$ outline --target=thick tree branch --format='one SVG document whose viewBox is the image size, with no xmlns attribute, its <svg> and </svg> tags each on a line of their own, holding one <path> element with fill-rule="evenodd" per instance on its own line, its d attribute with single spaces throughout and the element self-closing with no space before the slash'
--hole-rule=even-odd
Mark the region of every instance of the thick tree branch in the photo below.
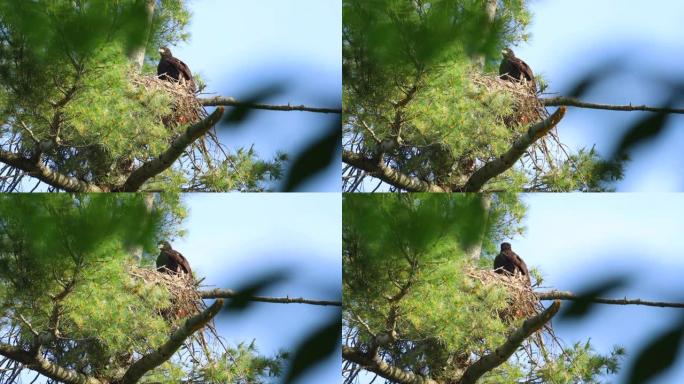
<svg viewBox="0 0 684 384">
<path fill-rule="evenodd" d="M 218 122 L 224 112 L 224 108 L 219 107 L 204 120 L 188 127 L 185 133 L 173 140 L 169 148 L 158 157 L 146 162 L 130 174 L 127 180 L 121 187 L 116 189 L 117 192 L 136 192 L 146 181 L 162 172 L 171 166 L 186 149 L 192 143 L 203 135 L 213 126 Z"/>
<path fill-rule="evenodd" d="M 555 127 L 564 116 L 566 111 L 566 107 L 562 106 L 546 119 L 531 126 L 526 133 L 516 140 L 507 152 L 495 159 L 490 161 L 473 173 L 462 189 L 463 192 L 479 192 L 485 183 L 509 169 L 525 152 L 533 143 L 548 133 L 554 127 Z"/>
<path fill-rule="evenodd" d="M 552 290 L 554 291 L 542 292 L 537 292 L 535 293 L 539 300 L 563 300 L 576 301 L 581 300 L 595 303 L 621 305 L 638 305 L 659 307 L 684 308 L 684 303 L 667 302 L 647 301 L 639 299 L 612 299 L 595 297 L 591 298 L 580 296 L 568 291 L 562 291 Z"/>
<path fill-rule="evenodd" d="M 339 301 L 316 300 L 301 298 L 278 297 L 251 296 L 246 298 L 248 301 L 252 301 L 274 303 L 281 303 L 285 304 L 294 303 L 327 306 L 340 306 L 343 304 Z M 232 298 L 237 297 L 244 298 L 241 293 L 228 289 L 212 289 L 214 290 L 202 291 L 199 292 L 203 299 Z"/>
<path fill-rule="evenodd" d="M 544 98 L 540 99 L 545 106 L 569 106 L 581 108 L 622 111 L 638 111 L 661 112 L 679 114 L 684 114 L 684 109 L 666 108 L 651 107 L 643 105 L 634 106 L 630 104 L 628 105 L 615 105 L 592 103 L 584 102 L 575 98 L 559 96 L 560 97 L 548 98 Z"/>
<path fill-rule="evenodd" d="M 201 313 L 187 319 L 182 326 L 172 333 L 168 341 L 151 353 L 144 356 L 130 366 L 121 380 L 121 384 L 132 384 L 137 383 L 144 374 L 157 367 L 169 359 L 183 344 L 185 340 L 195 332 L 202 328 L 213 318 L 217 315 L 223 305 L 223 301 L 219 299 Z"/>
<path fill-rule="evenodd" d="M 546 324 L 558 311 L 560 307 L 560 301 L 555 301 L 551 306 L 541 313 L 525 321 L 522 326 L 518 329 L 509 337 L 505 343 L 492 352 L 484 356 L 467 368 L 458 384 L 474 384 L 481 376 L 502 364 L 516 351 L 523 341 Z"/>
<path fill-rule="evenodd" d="M 301 111 L 321 113 L 329 113 L 342 114 L 342 109 L 328 108 L 312 107 L 301 105 L 273 105 L 257 103 L 242 102 L 230 97 L 224 97 L 218 96 L 211 98 L 199 98 L 198 101 L 204 106 L 228 106 L 245 108 L 280 111 Z"/>
<path fill-rule="evenodd" d="M 344 162 L 352 166 L 365 171 L 370 175 L 379 179 L 391 185 L 409 192 L 450 192 L 450 190 L 441 187 L 437 185 L 420 180 L 414 177 L 409 176 L 396 171 L 379 161 L 373 159 L 369 159 L 361 155 L 348 151 L 343 151 L 342 158 Z"/>
<path fill-rule="evenodd" d="M 27 174 L 49 185 L 68 192 L 86 193 L 101 192 L 107 192 L 107 191 L 93 184 L 88 183 L 69 176 L 64 175 L 51 169 L 39 161 L 33 159 L 29 159 L 17 154 L 8 151 L 0 150 L 0 161 L 23 171 Z"/>
<path fill-rule="evenodd" d="M 69 384 L 106 384 L 98 379 L 77 372 L 72 370 L 66 369 L 43 358 L 40 353 L 25 351 L 21 348 L 4 344 L 0 344 L 0 354 L 6 357 L 22 364 L 26 367 L 56 381 Z"/>
<path fill-rule="evenodd" d="M 442 384 L 441 382 L 408 372 L 390 365 L 385 362 L 377 355 L 369 355 L 355 348 L 343 346 L 342 354 L 343 358 L 354 363 L 358 364 L 367 370 L 373 372 L 386 379 L 396 383 L 405 384 Z"/>
</svg>

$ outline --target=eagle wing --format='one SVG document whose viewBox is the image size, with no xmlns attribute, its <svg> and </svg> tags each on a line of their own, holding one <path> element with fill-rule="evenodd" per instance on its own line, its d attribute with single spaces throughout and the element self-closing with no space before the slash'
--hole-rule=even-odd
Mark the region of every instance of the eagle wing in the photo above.
<svg viewBox="0 0 684 384">
<path fill-rule="evenodd" d="M 512 255 L 512 261 L 518 271 L 519 271 L 524 275 L 529 275 L 529 272 L 525 262 L 514 252 L 511 251 Z"/>
<path fill-rule="evenodd" d="M 174 250 L 170 250 L 169 252 L 169 256 L 173 259 L 183 272 L 190 275 L 192 274 L 190 266 L 186 258 L 180 253 Z"/>
</svg>

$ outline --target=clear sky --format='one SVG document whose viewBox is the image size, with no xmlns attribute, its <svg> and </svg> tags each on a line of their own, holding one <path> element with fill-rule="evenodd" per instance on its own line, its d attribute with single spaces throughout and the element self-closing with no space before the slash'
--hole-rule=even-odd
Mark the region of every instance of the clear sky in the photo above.
<svg viewBox="0 0 684 384">
<path fill-rule="evenodd" d="M 193 14 L 188 31 L 191 36 L 189 42 L 172 48 L 173 53 L 183 61 L 208 84 L 206 92 L 213 96 L 217 95 L 243 98 L 259 88 L 278 82 L 286 85 L 285 92 L 266 100 L 267 103 L 333 107 L 341 107 L 341 0 L 263 0 L 253 1 L 231 0 L 191 0 L 188 4 Z M 304 112 L 257 111 L 237 128 L 220 132 L 223 142 L 231 148 L 242 146 L 249 148 L 252 144 L 262 158 L 271 159 L 278 150 L 293 154 L 297 153 L 323 134 L 333 115 Z M 328 170 L 302 188 L 308 191 L 340 191 L 340 154 Z"/>
<path fill-rule="evenodd" d="M 627 193 L 623 194 L 531 194 L 523 195 L 523 201 L 529 208 L 523 223 L 527 228 L 524 236 L 510 239 L 514 250 L 525 260 L 529 267 L 538 269 L 543 274 L 545 287 L 576 292 L 614 276 L 627 275 L 630 280 L 628 285 L 607 295 L 614 298 L 640 298 L 646 300 L 684 302 L 682 287 L 682 273 L 684 269 L 684 258 L 679 244 L 684 232 L 684 194 Z M 630 365 L 631 359 L 651 337 L 665 329 L 684 314 L 684 310 L 637 306 L 599 305 L 590 315 L 576 322 L 554 322 L 555 333 L 568 344 L 589 339 L 596 350 L 607 354 L 615 344 L 624 346 L 628 354 L 624 368 Z M 684 383 L 684 356 L 680 356 L 673 371 L 651 382 L 655 384 Z M 613 377 L 612 382 L 623 382 Z"/>
<path fill-rule="evenodd" d="M 341 300 L 341 197 L 339 193 L 303 194 L 186 194 L 183 199 L 191 211 L 184 225 L 188 235 L 173 242 L 173 247 L 187 257 L 197 277 L 207 279 L 202 283 L 210 287 L 236 289 L 276 270 L 284 269 L 290 274 L 287 280 L 262 293 L 267 296 L 284 296 L 334 300 Z M 313 329 L 325 323 L 335 313 L 339 318 L 339 307 L 327 307 L 296 304 L 256 303 L 243 314 L 222 316 L 217 321 L 217 329 L 228 341 L 235 342 L 256 340 L 256 345 L 263 354 L 270 355 L 282 349 L 292 350 Z M 300 383 L 337 383 L 340 376 L 341 350 L 304 379 Z"/>
<path fill-rule="evenodd" d="M 530 41 L 514 48 L 516 55 L 528 63 L 536 74 L 542 74 L 550 85 L 546 92 L 564 94 L 588 71 L 616 58 L 622 64 L 611 66 L 606 78 L 582 97 L 587 101 L 610 104 L 625 104 L 657 106 L 665 100 L 668 85 L 684 80 L 681 69 L 684 58 L 684 22 L 684 2 L 676 0 L 647 1 L 627 0 L 582 0 L 538 1 L 528 3 L 533 14 Z M 684 115 L 673 115 L 665 132 L 655 141 L 639 148 L 633 154 L 633 161 L 628 165 L 625 178 L 616 187 L 622 191 L 684 191 L 684 177 L 680 171 L 684 163 L 679 145 L 684 141 Z M 561 139 L 572 148 L 595 146 L 604 155 L 611 153 L 616 144 L 616 140 L 632 122 L 645 116 L 649 112 L 620 112 L 570 108 L 558 129 Z M 684 109 L 684 100 L 680 100 L 678 107 Z"/>
</svg>

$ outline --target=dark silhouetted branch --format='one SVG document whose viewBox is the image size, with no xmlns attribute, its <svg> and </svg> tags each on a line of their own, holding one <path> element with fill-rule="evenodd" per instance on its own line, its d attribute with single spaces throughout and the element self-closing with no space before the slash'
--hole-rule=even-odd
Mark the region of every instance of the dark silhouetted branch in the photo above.
<svg viewBox="0 0 684 384">
<path fill-rule="evenodd" d="M 595 303 L 621 305 L 638 305 L 658 307 L 684 308 L 684 303 L 666 302 L 647 301 L 639 299 L 612 299 L 595 297 L 593 298 L 588 298 L 580 296 L 568 291 L 562 291 L 552 290 L 554 291 L 542 292 L 535 292 L 536 296 L 541 300 L 561 300 L 576 301 L 581 300 Z"/>
<path fill-rule="evenodd" d="M 545 106 L 568 106 L 582 108 L 621 111 L 638 111 L 659 112 L 679 114 L 684 114 L 684 109 L 665 108 L 651 107 L 643 105 L 634 106 L 632 105 L 615 105 L 592 103 L 584 102 L 575 98 L 559 96 L 559 97 L 540 99 Z"/>
<path fill-rule="evenodd" d="M 56 381 L 68 384 L 106 384 L 97 379 L 60 366 L 47 360 L 37 351 L 32 352 L 26 351 L 18 347 L 0 344 L 0 354 L 6 357 L 22 364 L 27 368 L 35 371 L 47 377 Z"/>
<path fill-rule="evenodd" d="M 223 301 L 219 299 L 201 313 L 187 319 L 182 326 L 172 333 L 168 341 L 154 351 L 144 356 L 130 366 L 121 380 L 121 384 L 130 384 L 137 383 L 143 375 L 167 361 L 183 344 L 185 340 L 195 332 L 199 330 L 207 324 L 211 319 L 217 315 L 223 305 Z"/>
<path fill-rule="evenodd" d="M 245 108 L 280 111 L 300 111 L 320 113 L 329 113 L 342 114 L 342 109 L 328 108 L 310 107 L 302 105 L 273 105 L 257 103 L 242 102 L 230 97 L 222 97 L 218 96 L 211 98 L 201 98 L 197 100 L 204 106 L 228 106 Z"/>
<path fill-rule="evenodd" d="M 212 289 L 214 290 L 200 291 L 200 294 L 203 299 L 230 298 L 241 297 L 239 298 L 251 301 L 274 303 L 280 303 L 285 304 L 294 303 L 327 306 L 340 306 L 343 304 L 339 301 L 316 300 L 301 298 L 279 297 L 250 296 L 245 298 L 241 293 L 228 289 Z"/>
<path fill-rule="evenodd" d="M 356 348 L 343 346 L 342 355 L 344 359 L 360 365 L 370 372 L 373 372 L 382 377 L 393 382 L 403 384 L 442 384 L 441 382 L 418 375 L 414 373 L 405 371 L 399 368 L 390 365 L 383 361 L 377 354 L 371 355 L 363 352 Z"/>
<path fill-rule="evenodd" d="M 348 151 L 343 151 L 342 158 L 344 162 L 352 166 L 365 171 L 370 175 L 398 188 L 411 192 L 451 192 L 449 190 L 434 184 L 426 182 L 410 176 L 401 173 L 393 169 L 379 161 L 373 159 L 369 159 L 361 155 Z"/>
<path fill-rule="evenodd" d="M 219 121 L 224 111 L 223 107 L 219 107 L 205 119 L 187 128 L 185 133 L 173 140 L 169 148 L 158 157 L 146 162 L 130 174 L 126 182 L 116 191 L 123 192 L 135 192 L 149 179 L 159 174 L 170 167 L 186 149 L 190 145 L 204 134 Z"/>
<path fill-rule="evenodd" d="M 555 301 L 551 306 L 541 313 L 525 321 L 522 326 L 515 331 L 502 345 L 492 352 L 484 356 L 467 368 L 458 384 L 474 384 L 483 375 L 504 363 L 519 347 L 523 341 L 535 332 L 543 327 L 558 311 L 560 307 L 560 301 Z"/>
<path fill-rule="evenodd" d="M 108 192 L 97 186 L 57 172 L 51 169 L 38 160 L 26 158 L 18 154 L 2 150 L 0 150 L 0 161 L 18 169 L 35 178 L 47 184 L 65 191 L 70 192 L 90 193 L 95 192 Z"/>
<path fill-rule="evenodd" d="M 495 159 L 488 162 L 473 173 L 462 189 L 463 192 L 479 192 L 485 183 L 512 167 L 514 163 L 518 160 L 533 143 L 548 133 L 554 127 L 558 124 L 565 114 L 567 108 L 562 106 L 546 119 L 531 126 L 526 133 L 516 140 L 507 152 Z"/>
</svg>

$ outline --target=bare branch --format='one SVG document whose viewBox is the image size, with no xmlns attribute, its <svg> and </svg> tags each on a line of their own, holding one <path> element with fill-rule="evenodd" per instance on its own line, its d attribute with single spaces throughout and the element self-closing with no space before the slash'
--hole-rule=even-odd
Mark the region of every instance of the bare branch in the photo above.
<svg viewBox="0 0 684 384">
<path fill-rule="evenodd" d="M 531 126 L 525 134 L 513 142 L 512 146 L 507 152 L 495 159 L 490 161 L 473 173 L 463 188 L 462 192 L 479 192 L 485 183 L 512 167 L 515 162 L 522 156 L 530 145 L 548 133 L 551 129 L 557 125 L 564 116 L 566 111 L 566 107 L 562 106 L 546 119 Z"/>
<path fill-rule="evenodd" d="M 0 344 L 0 354 L 6 357 L 16 361 L 22 364 L 27 368 L 35 371 L 51 379 L 68 384 L 106 384 L 97 379 L 60 366 L 49 361 L 42 357 L 37 351 L 29 352 L 17 347 L 4 344 Z"/>
<path fill-rule="evenodd" d="M 362 155 L 354 153 L 350 151 L 343 151 L 342 158 L 344 162 L 352 166 L 365 171 L 370 175 L 396 187 L 403 189 L 409 192 L 451 192 L 449 190 L 437 185 L 420 180 L 416 178 L 401 173 L 387 166 L 380 161 L 366 158 Z"/>
<path fill-rule="evenodd" d="M 320 113 L 330 113 L 341 114 L 343 110 L 339 109 L 331 108 L 310 107 L 302 105 L 273 105 L 257 103 L 242 102 L 230 97 L 224 97 L 219 96 L 211 98 L 201 98 L 197 100 L 204 106 L 227 106 L 278 111 L 302 111 Z"/>
<path fill-rule="evenodd" d="M 525 321 L 521 327 L 511 334 L 506 341 L 494 351 L 484 356 L 467 368 L 458 384 L 475 384 L 479 378 L 487 372 L 492 370 L 505 362 L 518 348 L 525 339 L 544 326 L 558 311 L 560 307 L 560 301 L 556 300 L 551 306 L 541 313 Z"/>
<path fill-rule="evenodd" d="M 405 384 L 442 384 L 441 382 L 412 373 L 390 365 L 383 361 L 377 354 L 371 355 L 363 352 L 357 348 L 343 346 L 342 355 L 344 359 L 360 365 L 369 371 L 373 372 L 386 379 L 396 383 Z"/>
<path fill-rule="evenodd" d="M 582 297 L 568 291 L 561 291 L 553 290 L 546 292 L 537 292 L 535 293 L 539 300 L 552 300 L 585 301 L 604 304 L 627 305 L 639 305 L 657 307 L 684 308 L 684 303 L 667 302 L 647 301 L 639 299 L 612 299 L 595 297 L 591 298 Z"/>
<path fill-rule="evenodd" d="M 0 161 L 23 171 L 27 174 L 47 184 L 62 190 L 69 192 L 91 193 L 98 192 L 107 192 L 105 189 L 90 183 L 82 181 L 72 177 L 64 175 L 51 169 L 37 160 L 26 158 L 18 154 L 2 150 L 0 150 Z"/>
<path fill-rule="evenodd" d="M 177 138 L 173 140 L 169 148 L 158 157 L 146 162 L 130 174 L 125 183 L 115 191 L 122 192 L 135 192 L 149 179 L 159 174 L 171 166 L 186 149 L 190 145 L 196 140 L 202 136 L 219 121 L 224 111 L 224 107 L 219 107 L 205 119 L 187 128 L 186 132 Z"/>
<path fill-rule="evenodd" d="M 327 306 L 340 306 L 343 304 L 339 301 L 316 300 L 301 298 L 278 297 L 251 296 L 246 298 L 247 300 L 252 301 L 274 303 L 281 303 L 285 304 L 294 303 Z M 243 298 L 240 293 L 229 289 L 214 289 L 207 291 L 200 291 L 200 294 L 203 299 L 230 298 L 239 297 Z"/>
<path fill-rule="evenodd" d="M 203 327 L 213 318 L 218 314 L 223 304 L 223 300 L 219 299 L 206 309 L 200 313 L 187 319 L 182 326 L 172 333 L 169 339 L 161 346 L 154 351 L 144 356 L 130 366 L 121 380 L 121 384 L 130 384 L 137 383 L 144 374 L 162 364 L 170 358 L 183 344 L 188 337 Z"/>
<path fill-rule="evenodd" d="M 582 108 L 606 110 L 625 111 L 641 111 L 656 112 L 680 114 L 684 114 L 684 109 L 666 108 L 651 107 L 643 105 L 634 106 L 630 104 L 628 105 L 615 105 L 592 103 L 584 102 L 575 98 L 559 96 L 559 97 L 539 99 L 546 106 L 568 106 Z"/>
</svg>

